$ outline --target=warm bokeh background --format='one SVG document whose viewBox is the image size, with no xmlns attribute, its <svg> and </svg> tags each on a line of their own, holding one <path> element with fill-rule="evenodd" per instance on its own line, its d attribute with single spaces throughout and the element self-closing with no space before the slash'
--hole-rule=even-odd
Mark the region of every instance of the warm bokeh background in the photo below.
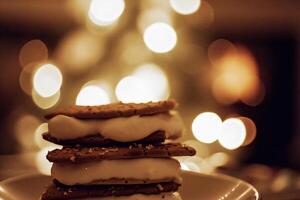
<svg viewBox="0 0 300 200">
<path fill-rule="evenodd" d="M 267 0 L 227 1 L 208 0 L 166 1 L 154 0 L 132 1 L 115 0 L 111 1 L 95 0 L 53 0 L 49 1 L 29 0 L 0 0 L 0 62 L 1 66 L 0 79 L 0 127 L 1 131 L 0 154 L 9 154 L 37 152 L 37 167 L 43 171 L 47 164 L 43 158 L 48 149 L 54 148 L 41 140 L 40 134 L 48 129 L 43 115 L 59 106 L 70 104 L 102 104 L 118 101 L 144 102 L 169 98 L 175 98 L 180 104 L 179 110 L 186 125 L 186 136 L 181 140 L 198 148 L 198 156 L 182 162 L 184 168 L 208 173 L 218 170 L 234 169 L 261 175 L 264 179 L 266 174 L 274 175 L 272 169 L 288 168 L 298 171 L 300 167 L 300 57 L 299 53 L 300 25 L 300 1 L 292 0 L 281 1 Z M 274 190 L 279 190 L 286 179 L 286 172 L 290 177 L 291 171 L 278 173 L 285 179 L 274 180 Z M 300 177 L 296 184 L 300 185 Z"/>
</svg>

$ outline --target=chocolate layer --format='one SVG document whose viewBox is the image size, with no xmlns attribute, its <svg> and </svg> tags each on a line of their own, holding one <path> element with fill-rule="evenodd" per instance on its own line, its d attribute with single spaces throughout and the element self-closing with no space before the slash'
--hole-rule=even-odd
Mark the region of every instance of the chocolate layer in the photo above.
<svg viewBox="0 0 300 200">
<path fill-rule="evenodd" d="M 54 137 L 49 133 L 47 133 L 43 134 L 43 138 L 48 141 L 57 144 L 65 146 L 73 146 L 78 144 L 82 146 L 124 146 L 128 145 L 132 143 L 153 144 L 156 144 L 164 142 L 166 138 L 165 133 L 164 131 L 157 131 L 143 139 L 131 142 L 125 143 L 118 142 L 107 138 L 105 138 L 99 134 L 90 136 L 83 137 L 75 139 L 62 140 Z"/>
</svg>

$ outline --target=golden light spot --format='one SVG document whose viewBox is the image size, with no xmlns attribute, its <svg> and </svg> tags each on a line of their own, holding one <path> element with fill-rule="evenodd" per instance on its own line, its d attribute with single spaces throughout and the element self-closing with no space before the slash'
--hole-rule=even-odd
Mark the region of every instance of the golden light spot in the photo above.
<svg viewBox="0 0 300 200">
<path fill-rule="evenodd" d="M 255 123 L 249 118 L 245 117 L 238 117 L 238 119 L 239 119 L 243 122 L 246 129 L 246 134 L 247 132 L 245 140 L 243 144 L 243 146 L 245 146 L 253 142 L 256 136 L 257 131 Z"/>
<path fill-rule="evenodd" d="M 87 86 L 82 88 L 77 96 L 76 101 L 76 105 L 98 105 L 109 104 L 110 102 L 109 96 L 108 95 L 105 91 L 105 90 L 98 86 L 94 85 L 89 85 Z"/>
<path fill-rule="evenodd" d="M 231 46 L 224 41 L 218 41 L 218 45 L 216 43 L 215 47 L 211 47 L 211 49 L 217 49 L 218 46 L 224 46 L 224 50 L 220 52 L 214 54 L 218 54 L 215 58 L 211 58 L 214 63 L 214 78 L 212 86 L 212 92 L 218 102 L 225 104 L 230 104 L 240 100 L 249 105 L 256 105 L 261 102 L 264 96 L 264 88 L 262 83 L 258 75 L 258 68 L 254 58 L 251 54 L 247 49 L 241 47 L 237 47 L 233 50 Z M 214 53 L 210 53 L 213 54 L 209 57 L 213 57 Z M 211 50 L 213 52 L 215 51 Z"/>
<path fill-rule="evenodd" d="M 21 66 L 24 67 L 30 63 L 35 62 L 42 62 L 47 60 L 48 56 L 48 51 L 47 47 L 43 41 L 35 39 L 37 40 L 31 40 L 25 44 L 23 46 L 20 51 L 19 57 L 19 61 Z"/>
<path fill-rule="evenodd" d="M 48 151 L 51 151 L 57 148 L 58 147 L 46 147 L 42 149 L 37 153 L 35 160 L 35 164 L 38 171 L 43 174 L 47 175 L 51 175 L 51 169 L 52 163 L 50 163 L 46 158 L 46 154 L 47 156 Z"/>
<path fill-rule="evenodd" d="M 179 161 L 181 166 L 181 169 L 185 170 L 190 171 L 200 172 L 200 165 L 202 164 L 203 160 L 203 159 L 197 156 L 192 156 L 194 157 L 184 158 L 178 158 Z"/>
<path fill-rule="evenodd" d="M 90 6 L 88 13 L 88 15 L 91 21 L 95 24 L 100 26 L 104 26 L 112 24 L 115 21 L 121 16 L 125 8 L 125 4 L 124 0 L 108 0 L 110 1 L 104 0 L 92 0 Z"/>
<path fill-rule="evenodd" d="M 132 75 L 138 77 L 143 83 L 143 87 L 150 97 L 152 101 L 157 101 L 167 99 L 169 95 L 170 91 L 168 80 L 166 75 L 162 69 L 158 66 L 152 63 L 147 63 L 140 66 L 134 71 Z"/>
<path fill-rule="evenodd" d="M 23 91 L 24 92 L 28 95 L 31 95 L 32 89 L 32 82 L 31 84 L 32 77 L 31 73 L 26 71 L 27 70 L 22 70 L 19 77 L 19 82 L 20 86 Z"/>
<path fill-rule="evenodd" d="M 48 109 L 56 105 L 58 102 L 60 98 L 60 90 L 53 95 L 48 97 L 44 97 L 39 95 L 35 90 L 32 90 L 32 98 L 34 103 L 39 107 L 43 109 Z"/>
<path fill-rule="evenodd" d="M 228 118 L 230 119 L 226 119 L 222 124 L 222 131 L 218 139 L 219 143 L 225 148 L 231 150 L 235 149 L 239 147 L 244 143 L 246 136 L 246 130 L 245 126 L 242 121 L 236 118 Z"/>
<path fill-rule="evenodd" d="M 290 178 L 291 174 L 286 170 L 282 170 L 274 179 L 271 185 L 270 186 L 271 190 L 274 192 L 279 192 L 287 188 L 289 185 L 291 181 L 291 176 Z"/>
<path fill-rule="evenodd" d="M 208 162 L 215 167 L 218 167 L 223 166 L 227 164 L 229 160 L 229 155 L 223 152 L 218 152 L 213 154 L 208 158 Z"/>
<path fill-rule="evenodd" d="M 222 122 L 221 118 L 215 113 L 211 112 L 205 112 L 200 114 L 193 120 L 192 125 L 192 131 L 197 140 L 204 143 L 211 143 L 215 142 L 218 138 L 221 132 Z"/>
<path fill-rule="evenodd" d="M 173 9 L 178 13 L 181 14 L 186 15 L 194 13 L 200 8 L 201 2 L 200 0 L 170 0 L 170 4 Z"/>
<path fill-rule="evenodd" d="M 154 52 L 159 53 L 165 53 L 170 51 L 175 47 L 177 40 L 177 36 L 175 31 L 172 26 L 168 25 L 170 24 L 160 22 L 156 22 L 147 27 L 144 33 L 144 41 L 147 47 Z"/>
<path fill-rule="evenodd" d="M 101 37 L 98 37 L 88 32 L 88 31 L 79 30 L 70 33 L 60 42 L 55 54 L 56 54 L 56 58 L 59 62 L 63 66 L 65 71 L 72 74 L 78 74 L 96 65 L 99 60 L 103 57 L 104 53 L 104 43 L 101 39 Z"/>
<path fill-rule="evenodd" d="M 15 137 L 21 146 L 23 150 L 34 150 L 36 146 L 35 145 L 32 141 L 34 140 L 34 133 L 37 127 L 39 126 L 40 122 L 35 116 L 31 115 L 24 115 L 17 119 L 14 128 L 15 126 Z"/>
<path fill-rule="evenodd" d="M 62 75 L 60 71 L 55 65 L 51 64 L 44 64 L 37 69 L 33 77 L 33 85 L 35 90 L 40 96 L 45 97 L 49 97 L 53 95 L 59 91 L 62 84 Z"/>
<path fill-rule="evenodd" d="M 156 8 L 148 9 L 150 8 L 145 9 L 145 11 L 141 13 L 138 19 L 138 27 L 141 32 L 145 32 L 143 31 L 150 25 L 156 22 L 161 22 L 165 23 L 170 24 L 172 23 L 172 19 L 169 12 L 166 12 L 166 10 L 160 7 L 154 7 Z"/>
<path fill-rule="evenodd" d="M 134 76 L 127 76 L 122 79 L 119 82 L 116 87 L 115 92 L 116 96 L 118 100 L 123 102 L 126 103 L 132 102 L 136 103 L 147 102 L 151 101 L 151 97 L 147 92 L 143 86 L 143 81 L 140 79 Z"/>
<path fill-rule="evenodd" d="M 229 40 L 223 39 L 217 39 L 210 44 L 208 48 L 208 58 L 209 58 L 211 63 L 216 64 L 218 64 L 219 60 L 223 58 L 227 54 L 231 54 L 235 53 L 236 49 L 235 45 L 231 42 Z"/>
</svg>

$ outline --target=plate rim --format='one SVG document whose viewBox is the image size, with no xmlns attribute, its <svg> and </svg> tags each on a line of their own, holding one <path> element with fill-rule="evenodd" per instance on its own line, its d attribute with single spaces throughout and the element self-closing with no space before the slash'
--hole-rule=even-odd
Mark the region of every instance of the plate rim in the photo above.
<svg viewBox="0 0 300 200">
<path fill-rule="evenodd" d="M 255 194 L 257 198 L 257 200 L 261 199 L 261 197 L 257 189 L 251 184 L 241 179 L 224 174 L 220 174 L 216 173 L 208 174 L 192 171 L 185 170 L 181 170 L 181 173 L 190 174 L 190 175 L 206 177 L 213 177 L 217 179 L 221 179 L 236 182 L 240 182 L 252 189 Z M 51 177 L 50 175 L 46 175 L 41 173 L 35 172 L 31 172 L 33 173 L 28 173 L 12 177 L 5 179 L 0 182 L 0 188 L 2 185 L 2 187 L 10 183 L 11 182 L 28 177 L 36 176 L 40 176 Z"/>
</svg>

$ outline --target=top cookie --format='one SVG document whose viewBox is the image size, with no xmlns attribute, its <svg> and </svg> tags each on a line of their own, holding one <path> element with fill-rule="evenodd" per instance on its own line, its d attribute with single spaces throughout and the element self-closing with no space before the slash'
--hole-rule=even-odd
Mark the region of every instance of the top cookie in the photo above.
<svg viewBox="0 0 300 200">
<path fill-rule="evenodd" d="M 75 106 L 75 105 L 63 108 L 58 109 L 44 116 L 47 120 L 57 115 L 64 115 L 81 119 L 105 119 L 121 117 L 128 117 L 136 115 L 149 115 L 166 112 L 175 108 L 177 104 L 175 100 L 167 100 L 163 101 L 156 102 L 140 103 L 121 103 L 123 102 L 117 103 L 104 105 L 94 106 Z"/>
</svg>

